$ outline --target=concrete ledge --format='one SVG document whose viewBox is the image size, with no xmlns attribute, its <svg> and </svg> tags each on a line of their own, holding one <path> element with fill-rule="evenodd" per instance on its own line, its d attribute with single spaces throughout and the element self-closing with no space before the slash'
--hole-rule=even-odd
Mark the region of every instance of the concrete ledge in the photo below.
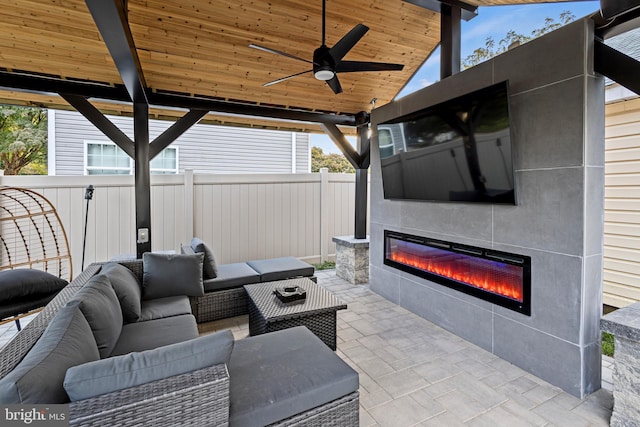
<svg viewBox="0 0 640 427">
<path fill-rule="evenodd" d="M 611 426 L 628 426 L 635 425 L 640 418 L 640 372 L 638 368 L 640 364 L 640 302 L 617 310 L 601 318 L 601 329 L 614 335 L 615 341 L 615 356 L 614 360 L 615 366 L 613 375 L 614 391 L 614 406 L 611 421 Z"/>
<path fill-rule="evenodd" d="M 351 236 L 338 236 L 331 238 L 333 242 L 342 246 L 352 248 L 364 248 L 369 249 L 369 237 L 362 239 L 357 239 Z"/>
</svg>

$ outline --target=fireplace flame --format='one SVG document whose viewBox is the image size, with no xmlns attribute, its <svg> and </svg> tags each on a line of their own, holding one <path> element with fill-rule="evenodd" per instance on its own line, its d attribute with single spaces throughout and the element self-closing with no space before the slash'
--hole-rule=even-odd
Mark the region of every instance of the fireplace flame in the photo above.
<svg viewBox="0 0 640 427">
<path fill-rule="evenodd" d="M 523 301 L 523 275 L 520 267 L 500 262 L 478 258 L 468 255 L 422 246 L 419 253 L 403 250 L 399 247 L 407 244 L 407 242 L 398 242 L 398 246 L 392 247 L 392 251 L 386 255 L 390 260 L 446 278 L 521 302 Z"/>
</svg>

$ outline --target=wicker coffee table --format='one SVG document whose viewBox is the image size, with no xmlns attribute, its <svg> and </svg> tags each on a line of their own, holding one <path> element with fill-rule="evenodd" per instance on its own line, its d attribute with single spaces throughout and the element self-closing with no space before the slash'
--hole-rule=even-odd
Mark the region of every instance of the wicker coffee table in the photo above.
<svg viewBox="0 0 640 427">
<path fill-rule="evenodd" d="M 346 309 L 347 305 L 335 297 L 331 293 L 307 278 L 292 279 L 244 286 L 249 300 L 249 331 L 251 336 L 258 335 L 297 326 L 305 326 L 323 341 L 332 350 L 336 351 L 336 316 L 337 310 Z M 302 303 L 283 303 L 274 294 L 274 289 L 285 286 L 299 286 L 306 291 L 306 300 Z"/>
</svg>

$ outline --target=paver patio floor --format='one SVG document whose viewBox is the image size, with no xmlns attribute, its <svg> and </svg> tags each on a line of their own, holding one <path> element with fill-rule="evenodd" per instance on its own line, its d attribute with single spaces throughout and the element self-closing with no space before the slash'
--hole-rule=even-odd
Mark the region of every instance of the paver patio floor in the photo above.
<svg viewBox="0 0 640 427">
<path fill-rule="evenodd" d="M 577 398 L 375 294 L 365 285 L 352 285 L 336 276 L 334 271 L 317 271 L 318 282 L 348 304 L 348 310 L 338 311 L 338 355 L 360 373 L 360 426 L 494 426 L 608 426 L 613 402 L 611 391 L 602 389 L 583 400 Z M 237 339 L 248 335 L 248 316 L 233 318 L 201 325 L 201 332 L 232 328 Z"/>
<path fill-rule="evenodd" d="M 611 377 L 611 359 L 605 358 L 603 363 L 603 389 L 581 400 L 437 326 L 373 293 L 367 285 L 352 285 L 336 276 L 333 270 L 317 272 L 318 282 L 348 304 L 348 310 L 338 311 L 338 355 L 360 373 L 360 426 L 489 426 L 493 427 L 538 426 L 608 426 L 613 403 Z M 248 336 L 248 315 L 200 325 L 201 333 L 230 328 L 238 339 Z M 13 322 L 0 326 L 0 347 L 17 331 Z M 22 320 L 24 326 L 30 319 L 26 318 Z"/>
</svg>

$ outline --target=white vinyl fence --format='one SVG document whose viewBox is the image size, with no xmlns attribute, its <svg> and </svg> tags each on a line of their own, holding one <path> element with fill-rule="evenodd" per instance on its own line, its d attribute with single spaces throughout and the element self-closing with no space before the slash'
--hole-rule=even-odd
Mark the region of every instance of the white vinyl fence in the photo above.
<svg viewBox="0 0 640 427">
<path fill-rule="evenodd" d="M 354 234 L 354 174 L 315 173 L 311 174 L 235 174 L 231 175 L 197 174 L 188 171 L 179 175 L 151 175 L 151 230 L 152 250 L 179 250 L 180 243 L 186 243 L 194 236 L 198 236 L 210 245 L 219 264 L 290 255 L 313 262 L 333 258 L 336 246 L 331 242 L 333 236 Z M 72 254 L 74 275 L 80 274 L 81 266 L 86 202 L 84 198 L 85 188 L 90 184 L 95 187 L 93 200 L 89 202 L 86 243 L 85 266 L 95 261 L 103 261 L 120 254 L 135 253 L 135 208 L 134 177 L 124 176 L 0 176 L 0 185 L 32 189 L 44 195 L 57 210 L 68 235 Z"/>
</svg>

